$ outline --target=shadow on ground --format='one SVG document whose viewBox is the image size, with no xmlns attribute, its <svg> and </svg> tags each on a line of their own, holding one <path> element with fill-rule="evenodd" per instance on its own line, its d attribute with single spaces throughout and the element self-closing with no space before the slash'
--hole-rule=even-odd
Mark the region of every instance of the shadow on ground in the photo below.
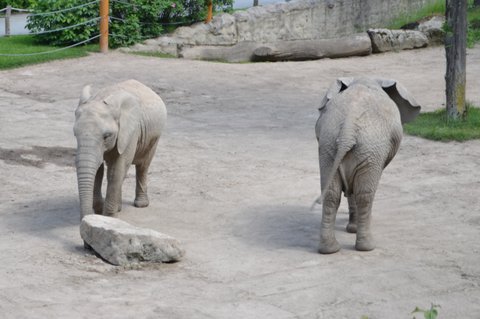
<svg viewBox="0 0 480 319">
<path fill-rule="evenodd" d="M 29 235 L 56 241 L 60 243 L 67 251 L 77 251 L 79 246 L 83 247 L 83 242 L 79 240 L 74 242 L 71 237 L 66 235 L 71 232 L 65 231 L 65 228 L 71 228 L 78 232 L 78 228 L 80 224 L 78 197 L 72 196 L 57 198 L 50 198 L 38 201 L 12 203 L 9 213 L 2 214 L 2 223 L 7 231 L 28 233 Z"/>
<path fill-rule="evenodd" d="M 239 238 L 245 241 L 250 245 L 258 246 L 262 246 L 269 249 L 288 249 L 303 250 L 317 253 L 321 219 L 321 209 L 317 208 L 314 210 L 307 206 L 294 206 L 282 205 L 277 207 L 268 206 L 252 207 L 242 213 L 234 224 L 234 235 Z M 348 215 L 340 211 L 337 216 L 336 231 L 339 234 L 346 231 L 344 230 L 348 220 Z M 351 245 L 341 248 L 352 249 Z"/>
</svg>

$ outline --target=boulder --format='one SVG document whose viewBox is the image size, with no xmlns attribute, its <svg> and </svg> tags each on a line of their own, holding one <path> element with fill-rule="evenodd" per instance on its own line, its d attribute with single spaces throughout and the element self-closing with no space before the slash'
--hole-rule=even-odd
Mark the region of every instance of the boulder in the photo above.
<svg viewBox="0 0 480 319">
<path fill-rule="evenodd" d="M 85 216 L 82 220 L 80 228 L 80 234 L 86 245 L 90 247 L 104 259 L 114 265 L 119 265 L 123 266 L 143 262 L 172 262 L 179 261 L 184 255 L 184 250 L 179 247 L 178 241 L 174 238 L 150 229 L 136 227 L 126 222 L 120 220 L 116 218 L 93 214 Z"/>
<path fill-rule="evenodd" d="M 390 51 L 397 51 L 405 49 L 409 49 L 422 48 L 428 46 L 428 39 L 426 35 L 421 31 L 409 30 L 400 30 L 378 29 L 369 29 L 367 32 L 372 42 L 372 47 L 373 53 L 378 53 Z"/>
<path fill-rule="evenodd" d="M 417 29 L 422 32 L 426 35 L 429 41 L 429 45 L 440 45 L 444 43 L 445 35 L 443 28 L 445 21 L 445 16 L 433 16 L 429 18 L 419 22 Z"/>
</svg>

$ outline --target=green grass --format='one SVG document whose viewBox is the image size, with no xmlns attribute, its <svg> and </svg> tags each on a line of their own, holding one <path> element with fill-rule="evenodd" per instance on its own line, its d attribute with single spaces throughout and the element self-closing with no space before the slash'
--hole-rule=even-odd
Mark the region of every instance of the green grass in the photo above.
<svg viewBox="0 0 480 319">
<path fill-rule="evenodd" d="M 446 0 L 435 0 L 419 10 L 411 13 L 402 15 L 392 21 L 388 27 L 390 29 L 399 29 L 406 24 L 416 22 L 428 17 L 435 15 L 445 15 L 446 7 Z M 469 48 L 473 47 L 475 43 L 480 42 L 480 7 L 473 7 L 473 0 L 469 0 L 468 12 L 467 13 L 468 22 L 467 45 Z"/>
<path fill-rule="evenodd" d="M 433 2 L 428 4 L 424 7 L 415 12 L 413 12 L 399 16 L 399 17 L 392 21 L 388 27 L 390 29 L 399 29 L 403 26 L 409 23 L 415 22 L 427 17 L 435 15 L 445 15 L 446 5 L 446 0 L 436 0 Z"/>
<path fill-rule="evenodd" d="M 453 120 L 447 121 L 446 113 L 445 109 L 438 110 L 433 112 L 421 113 L 412 123 L 405 124 L 404 129 L 407 134 L 418 136 L 428 139 L 438 141 L 464 141 L 474 139 L 480 139 L 480 108 L 469 106 L 467 107 L 468 113 L 466 120 Z"/>
<path fill-rule="evenodd" d="M 98 44 L 83 45 L 76 47 L 64 50 L 46 54 L 28 56 L 2 56 L 2 54 L 28 54 L 45 52 L 59 49 L 59 47 L 44 45 L 40 45 L 35 42 L 32 36 L 28 35 L 21 35 L 23 36 L 0 37 L 0 69 L 8 69 L 55 60 L 61 59 L 74 58 L 86 56 L 90 52 L 99 52 Z"/>
</svg>

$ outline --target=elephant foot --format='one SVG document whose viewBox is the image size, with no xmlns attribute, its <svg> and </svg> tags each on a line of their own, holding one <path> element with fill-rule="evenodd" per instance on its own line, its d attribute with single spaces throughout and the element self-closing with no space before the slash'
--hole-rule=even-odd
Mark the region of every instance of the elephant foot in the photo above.
<svg viewBox="0 0 480 319">
<path fill-rule="evenodd" d="M 357 225 L 355 223 L 351 223 L 349 222 L 346 227 L 346 231 L 349 233 L 356 233 L 357 231 Z"/>
<path fill-rule="evenodd" d="M 103 210 L 103 200 L 94 200 L 94 201 L 93 207 L 95 214 L 102 214 Z"/>
<path fill-rule="evenodd" d="M 138 196 L 134 201 L 134 206 L 140 208 L 147 207 L 149 205 L 149 201 L 148 196 L 144 195 L 145 196 Z"/>
<path fill-rule="evenodd" d="M 340 246 L 336 239 L 334 237 L 333 239 L 327 240 L 321 240 L 320 243 L 319 247 L 318 252 L 322 254 L 330 254 L 338 252 L 340 250 Z"/>
<path fill-rule="evenodd" d="M 355 248 L 359 251 L 370 251 L 374 249 L 375 248 L 375 244 L 371 236 L 369 236 L 364 238 L 358 239 L 357 237 Z"/>
</svg>

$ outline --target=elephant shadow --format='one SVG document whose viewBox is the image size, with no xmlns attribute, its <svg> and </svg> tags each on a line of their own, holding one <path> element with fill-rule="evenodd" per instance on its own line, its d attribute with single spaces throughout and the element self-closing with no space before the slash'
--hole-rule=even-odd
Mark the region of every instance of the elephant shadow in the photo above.
<svg viewBox="0 0 480 319">
<path fill-rule="evenodd" d="M 317 252 L 318 248 L 321 219 L 322 216 L 320 207 L 313 210 L 307 206 L 297 206 L 282 205 L 274 207 L 270 206 L 252 207 L 242 213 L 235 223 L 233 232 L 235 236 L 245 241 L 250 245 L 263 246 L 269 249 L 284 249 L 303 250 L 311 252 Z M 345 228 L 348 221 L 348 213 L 339 211 L 336 222 L 336 229 L 338 234 L 345 233 L 345 236 L 351 235 L 345 232 Z M 346 245 L 341 249 L 354 250 L 353 245 Z"/>
<path fill-rule="evenodd" d="M 71 252 L 80 252 L 83 248 L 83 242 L 81 241 L 78 228 L 80 224 L 78 209 L 78 198 L 72 195 L 60 198 L 52 198 L 36 201 L 13 203 L 10 207 L 10 212 L 2 213 L 2 217 L 3 225 L 10 231 L 23 233 L 43 239 L 60 243 L 65 249 Z M 72 237 L 72 232 L 76 235 Z"/>
</svg>

